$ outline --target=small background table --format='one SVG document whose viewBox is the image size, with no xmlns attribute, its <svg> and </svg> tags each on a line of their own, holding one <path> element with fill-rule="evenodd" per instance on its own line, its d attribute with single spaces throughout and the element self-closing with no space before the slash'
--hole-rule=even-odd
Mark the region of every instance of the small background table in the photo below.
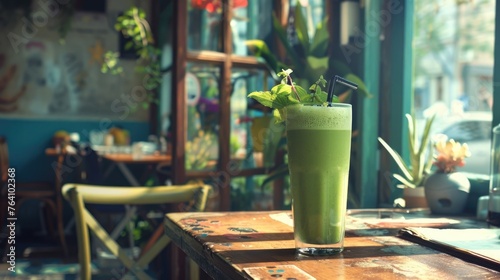
<svg viewBox="0 0 500 280">
<path fill-rule="evenodd" d="M 138 165 L 144 165 L 154 170 L 158 164 L 162 164 L 171 165 L 172 159 L 172 155 L 143 155 L 138 159 L 134 159 L 131 154 L 120 154 L 114 153 L 110 154 L 104 154 L 100 156 L 112 163 L 104 173 L 103 177 L 106 178 L 111 172 L 116 165 L 127 180 L 131 186 L 140 186 L 141 184 L 137 178 L 133 174 L 127 166 L 131 164 Z"/>
<path fill-rule="evenodd" d="M 224 212 L 202 213 L 175 213 L 167 214 L 165 220 L 165 232 L 174 242 L 210 276 L 216 279 L 298 279 L 368 279 L 407 279 L 454 279 L 465 277 L 472 279 L 490 279 L 500 277 L 500 273 L 482 266 L 470 263 L 461 259 L 397 237 L 400 228 L 408 226 L 444 227 L 459 228 L 478 227 L 486 224 L 469 219 L 444 218 L 432 219 L 422 217 L 412 220 L 395 218 L 389 219 L 383 215 L 406 215 L 401 213 L 384 214 L 371 218 L 362 212 L 350 211 L 346 221 L 345 249 L 340 255 L 324 257 L 315 257 L 299 256 L 295 254 L 290 212 L 281 211 L 269 212 Z"/>
<path fill-rule="evenodd" d="M 144 155 L 137 159 L 133 158 L 132 154 L 128 153 L 104 153 L 98 152 L 100 157 L 111 162 L 111 164 L 103 174 L 103 178 L 106 178 L 112 172 L 115 167 L 117 167 L 131 186 L 140 186 L 141 184 L 134 174 L 130 170 L 126 165 L 143 165 L 152 168 L 153 171 L 159 163 L 170 167 L 172 160 L 172 156 L 169 154 L 158 154 Z M 57 163 L 53 163 L 55 174 L 56 185 L 59 190 L 61 188 L 63 179 L 63 168 L 66 163 L 64 158 L 67 156 L 79 157 L 77 159 L 70 161 L 72 165 L 66 167 L 71 169 L 71 171 L 78 168 L 77 164 L 79 165 L 83 160 L 83 156 L 79 154 L 74 154 L 58 151 L 54 148 L 47 148 L 44 153 L 49 157 L 53 157 L 57 158 Z"/>
</svg>

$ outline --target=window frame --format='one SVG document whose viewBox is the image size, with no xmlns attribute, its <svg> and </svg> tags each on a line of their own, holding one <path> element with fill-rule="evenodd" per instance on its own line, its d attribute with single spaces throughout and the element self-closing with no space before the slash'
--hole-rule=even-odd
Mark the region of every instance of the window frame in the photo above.
<svg viewBox="0 0 500 280">
<path fill-rule="evenodd" d="M 404 12 L 393 15 L 392 20 L 386 30 L 386 37 L 388 42 L 384 42 L 386 49 L 384 54 L 384 47 L 383 46 L 382 61 L 389 61 L 388 66 L 390 70 L 383 74 L 381 92 L 388 91 L 387 95 L 383 96 L 379 107 L 380 115 L 380 136 L 387 140 L 390 146 L 400 153 L 404 159 L 408 159 L 409 155 L 408 150 L 408 145 L 407 126 L 404 116 L 407 113 L 412 111 L 413 105 L 413 89 L 412 84 L 413 58 L 411 41 L 413 36 L 413 14 L 414 0 L 410 0 L 400 2 L 404 7 Z M 381 193 L 379 193 L 379 198 L 382 203 L 388 198 L 386 189 L 385 198 L 383 195 L 383 186 L 388 184 L 381 171 L 386 170 L 395 173 L 400 171 L 387 153 L 383 151 L 383 148 L 379 148 L 380 153 L 379 186 Z M 493 119 L 491 129 L 500 123 L 500 83 L 493 83 L 493 105 L 492 109 Z M 494 52 L 493 81 L 500 81 L 500 41 L 495 39 Z M 495 30 L 494 34 L 495 38 L 500 38 L 500 0 L 497 0 L 495 8 Z M 385 5 L 389 5 L 393 1 L 385 0 Z M 390 104 L 390 110 L 387 110 L 386 104 Z M 471 178 L 476 175 L 471 174 Z"/>
<path fill-rule="evenodd" d="M 493 81 L 498 81 L 500 81 L 500 42 L 496 39 L 500 37 L 500 0 L 497 0 L 495 8 L 495 34 L 494 57 L 494 62 Z M 493 82 L 493 106 L 492 110 L 493 116 L 492 127 L 500 124 L 500 83 Z"/>
<path fill-rule="evenodd" d="M 230 184 L 231 178 L 236 177 L 264 174 L 269 170 L 265 168 L 256 168 L 239 170 L 238 174 L 233 176 L 230 161 L 230 117 L 231 75 L 233 67 L 268 70 L 265 65 L 252 56 L 242 56 L 233 54 L 232 41 L 232 29 L 230 25 L 233 11 L 231 8 L 233 0 L 222 0 L 222 6 L 221 41 L 223 42 L 221 51 L 197 50 L 188 50 L 187 43 L 187 32 L 184 28 L 172 28 L 174 52 L 172 78 L 172 104 L 173 120 L 172 127 L 173 133 L 172 148 L 172 180 L 174 184 L 182 184 L 192 180 L 200 180 L 211 178 L 217 183 L 220 197 L 220 203 L 219 210 L 225 211 L 230 210 L 230 195 L 231 189 Z M 216 170 L 187 171 L 185 164 L 185 152 L 187 139 L 185 132 L 186 122 L 185 75 L 188 62 L 201 63 L 208 63 L 220 67 L 219 100 L 220 107 L 219 116 L 219 135 L 218 139 L 219 151 L 219 158 Z M 187 27 L 187 19 L 186 12 L 190 1 L 174 1 L 174 12 L 173 21 L 179 27 Z M 279 0 L 274 3 L 274 9 L 280 15 L 281 3 L 287 0 Z"/>
</svg>

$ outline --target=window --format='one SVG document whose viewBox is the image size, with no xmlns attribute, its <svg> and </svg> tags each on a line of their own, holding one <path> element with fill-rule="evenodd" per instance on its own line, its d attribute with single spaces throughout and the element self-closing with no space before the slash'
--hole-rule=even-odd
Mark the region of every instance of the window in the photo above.
<svg viewBox="0 0 500 280">
<path fill-rule="evenodd" d="M 414 64 L 413 82 L 414 100 L 414 110 L 420 124 L 424 123 L 423 119 L 436 115 L 433 132 L 446 134 L 450 138 L 463 143 L 468 143 L 472 154 L 471 159 L 467 161 L 467 165 L 475 165 L 479 163 L 485 168 L 478 168 L 474 166 L 466 166 L 467 170 L 476 170 L 484 174 L 489 174 L 489 162 L 488 157 L 491 141 L 493 94 L 493 64 L 495 25 L 495 0 L 469 1 L 442 0 L 430 2 L 423 0 L 415 0 L 414 6 L 413 46 Z M 484 144 L 479 145 L 472 143 L 480 141 Z M 478 156 L 482 156 L 482 160 L 475 160 Z"/>
<path fill-rule="evenodd" d="M 264 175 L 268 170 L 256 153 L 255 144 L 251 135 L 251 121 L 265 113 L 252 108 L 248 103 L 246 95 L 251 91 L 266 88 L 268 71 L 247 49 L 244 41 L 252 39 L 271 40 L 273 2 L 265 0 L 248 1 L 244 0 L 227 1 L 223 0 L 191 0 L 189 1 L 175 1 L 173 35 L 175 52 L 173 64 L 175 68 L 172 74 L 172 111 L 174 123 L 172 124 L 173 164 L 173 183 L 183 183 L 193 180 L 210 181 L 218 191 L 221 210 L 229 210 L 231 206 L 232 189 L 237 181 L 241 189 L 249 190 L 255 187 L 255 180 L 240 180 L 245 176 Z"/>
</svg>

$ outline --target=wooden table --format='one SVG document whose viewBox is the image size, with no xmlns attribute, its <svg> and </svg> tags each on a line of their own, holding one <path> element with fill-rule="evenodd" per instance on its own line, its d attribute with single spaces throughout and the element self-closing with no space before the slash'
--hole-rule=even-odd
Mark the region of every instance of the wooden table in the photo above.
<svg viewBox="0 0 500 280">
<path fill-rule="evenodd" d="M 112 164 L 104 173 L 103 177 L 107 177 L 111 172 L 116 165 L 127 180 L 131 186 L 137 186 L 141 185 L 139 181 L 133 174 L 127 166 L 128 164 L 147 165 L 154 165 L 155 167 L 159 164 L 171 165 L 172 161 L 172 156 L 170 155 L 159 154 L 149 155 L 144 155 L 139 158 L 133 158 L 132 154 L 119 154 L 115 153 L 111 154 L 103 154 L 101 157 L 111 162 Z"/>
<path fill-rule="evenodd" d="M 173 156 L 164 154 L 144 155 L 137 159 L 133 159 L 132 154 L 121 154 L 115 153 L 117 154 L 105 154 L 101 156 L 106 159 L 111 161 L 116 162 L 127 164 L 151 164 L 166 163 L 171 164 L 172 158 L 172 157 Z"/>
<path fill-rule="evenodd" d="M 377 220 L 351 214 L 347 216 L 345 248 L 341 255 L 325 257 L 314 257 L 300 256 L 295 254 L 290 212 L 282 211 L 270 212 L 224 212 L 202 213 L 175 213 L 167 214 L 165 220 L 165 233 L 210 276 L 216 279 L 382 279 L 455 279 L 459 278 L 478 279 L 500 279 L 500 273 L 482 266 L 470 263 L 453 256 L 411 242 L 396 236 L 400 228 L 406 224 L 389 219 L 384 222 L 372 222 Z M 428 219 L 417 225 L 443 227 L 457 227 L 457 224 L 448 223 L 449 219 Z M 461 220 L 460 227 L 474 226 L 474 221 Z"/>
</svg>

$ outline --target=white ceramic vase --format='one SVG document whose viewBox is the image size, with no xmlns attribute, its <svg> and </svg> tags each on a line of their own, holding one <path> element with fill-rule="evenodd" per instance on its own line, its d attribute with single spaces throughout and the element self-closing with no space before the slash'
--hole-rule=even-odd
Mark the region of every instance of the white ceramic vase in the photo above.
<svg viewBox="0 0 500 280">
<path fill-rule="evenodd" d="M 462 213 L 465 207 L 470 189 L 470 183 L 467 177 L 463 173 L 457 172 L 446 173 L 436 172 L 429 176 L 425 182 L 424 186 L 425 188 L 425 196 L 431 212 L 435 214 L 458 214 Z"/>
</svg>

